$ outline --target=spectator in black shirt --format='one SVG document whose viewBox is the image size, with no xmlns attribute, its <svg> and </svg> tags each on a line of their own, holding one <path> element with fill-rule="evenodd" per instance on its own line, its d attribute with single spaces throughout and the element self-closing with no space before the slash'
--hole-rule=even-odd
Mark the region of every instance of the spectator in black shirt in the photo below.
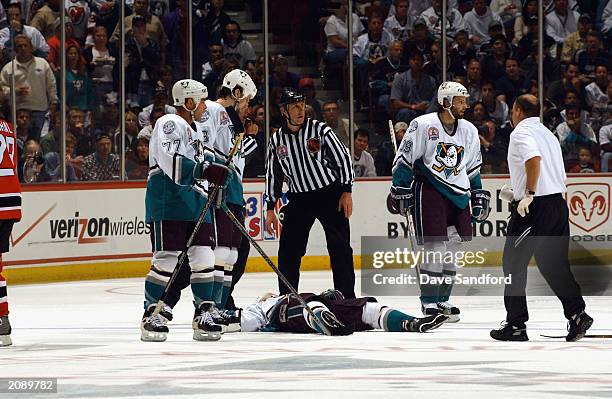
<svg viewBox="0 0 612 399">
<path fill-rule="evenodd" d="M 411 38 L 404 42 L 404 46 L 402 64 L 408 65 L 410 55 L 416 52 L 423 54 L 424 61 L 429 61 L 431 58 L 431 46 L 434 41 L 428 30 L 425 20 L 421 16 L 413 22 L 413 29 Z"/>
<path fill-rule="evenodd" d="M 463 76 L 467 73 L 468 64 L 471 59 L 475 59 L 477 57 L 476 52 L 472 46 L 467 31 L 461 30 L 457 32 L 454 42 L 449 50 L 449 56 L 451 67 L 453 74 L 457 75 L 459 74 Z"/>
<path fill-rule="evenodd" d="M 481 62 L 482 75 L 484 79 L 495 81 L 501 78 L 505 73 L 505 61 L 508 56 L 509 51 L 507 42 L 505 36 L 499 35 L 492 38 L 493 43 L 491 53 L 483 58 Z"/>
<path fill-rule="evenodd" d="M 161 52 L 158 43 L 150 38 L 146 30 L 146 18 L 140 15 L 135 15 L 132 20 L 132 30 L 126 34 L 125 52 L 128 60 L 125 70 L 126 76 L 126 90 L 132 103 L 143 107 L 147 105 L 151 102 L 154 84 L 157 80 L 161 57 Z M 144 75 L 148 79 L 143 79 Z"/>
<path fill-rule="evenodd" d="M 548 87 L 546 94 L 546 98 L 552 101 L 555 105 L 560 106 L 563 104 L 563 100 L 567 91 L 571 89 L 578 90 L 582 87 L 578 75 L 578 66 L 574 63 L 570 63 L 566 68 L 562 79 L 552 82 Z"/>
<path fill-rule="evenodd" d="M 208 47 L 209 55 L 210 56 L 209 61 L 202 66 L 202 81 L 208 90 L 209 96 L 208 98 L 212 101 L 216 100 L 217 96 L 217 87 L 221 85 L 221 82 L 224 75 L 224 66 L 225 60 L 223 52 L 223 46 L 217 42 L 211 42 Z"/>
<path fill-rule="evenodd" d="M 510 57 L 505 60 L 505 75 L 495 82 L 499 98 L 509 104 L 513 104 L 516 97 L 529 91 L 530 85 L 520 73 L 519 64 L 518 59 Z"/>
<path fill-rule="evenodd" d="M 599 33 L 595 31 L 590 31 L 587 35 L 587 37 L 585 49 L 581 50 L 576 53 L 576 62 L 577 62 L 581 80 L 584 83 L 594 80 L 595 67 L 599 64 L 609 66 L 610 60 L 609 54 L 605 49 L 601 48 L 601 37 Z"/>
</svg>

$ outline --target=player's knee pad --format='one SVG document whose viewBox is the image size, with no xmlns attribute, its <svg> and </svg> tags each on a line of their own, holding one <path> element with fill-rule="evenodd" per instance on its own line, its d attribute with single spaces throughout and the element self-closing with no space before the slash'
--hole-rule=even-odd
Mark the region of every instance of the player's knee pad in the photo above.
<svg viewBox="0 0 612 399">
<path fill-rule="evenodd" d="M 226 270 L 233 270 L 233 265 L 237 262 L 238 258 L 238 249 L 236 248 L 231 248 L 229 252 L 229 253 L 226 264 Z"/>
<path fill-rule="evenodd" d="M 439 241 L 435 242 L 428 242 L 424 243 L 424 252 L 423 261 L 421 267 L 422 270 L 433 273 L 442 273 L 443 267 L 443 260 L 445 255 L 446 247 L 445 242 Z"/>
<path fill-rule="evenodd" d="M 223 266 L 225 267 L 230 256 L 230 249 L 229 247 L 221 246 L 217 246 L 214 250 L 215 261 L 214 262 L 215 265 Z"/>
<path fill-rule="evenodd" d="M 368 302 L 363 306 L 362 319 L 363 323 L 368 325 L 376 329 L 382 329 L 382 324 L 381 324 L 385 314 L 389 309 L 388 307 L 384 306 L 379 303 L 375 302 Z"/>
<path fill-rule="evenodd" d="M 214 269 L 215 259 L 214 252 L 211 247 L 205 246 L 193 246 L 188 249 L 188 255 L 191 268 L 192 272 L 194 273 L 209 269 Z"/>
<path fill-rule="evenodd" d="M 151 270 L 150 270 L 149 274 L 154 273 L 160 274 L 160 276 L 165 277 L 161 280 L 167 281 L 170 276 L 164 276 L 169 272 L 171 274 L 176 266 L 178 259 L 179 251 L 155 251 L 153 253 Z"/>
</svg>

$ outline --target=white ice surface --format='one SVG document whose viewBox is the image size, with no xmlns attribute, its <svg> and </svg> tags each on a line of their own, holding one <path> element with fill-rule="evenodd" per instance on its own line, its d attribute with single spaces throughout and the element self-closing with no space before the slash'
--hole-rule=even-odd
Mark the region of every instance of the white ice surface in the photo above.
<svg viewBox="0 0 612 399">
<path fill-rule="evenodd" d="M 498 326 L 504 315 L 503 298 L 481 297 L 455 297 L 454 302 L 462 308 L 462 321 L 426 334 L 406 333 L 362 332 L 348 337 L 332 337 L 275 333 L 249 333 L 227 334 L 218 342 L 197 342 L 192 340 L 191 319 L 193 313 L 189 289 L 177 306 L 167 342 L 147 343 L 139 341 L 139 321 L 142 314 L 143 278 L 9 287 L 10 320 L 13 326 L 13 347 L 0 348 L 0 377 L 58 377 L 58 394 L 43 394 L 35 397 L 104 398 L 132 397 L 259 398 L 414 398 L 593 398 L 612 397 L 612 339 L 585 339 L 576 343 L 541 338 L 540 333 L 565 334 L 565 323 L 557 298 L 530 298 L 529 342 L 503 343 L 489 339 L 489 330 Z M 246 274 L 236 290 L 237 304 L 245 305 L 266 291 L 275 291 L 276 279 L 272 273 Z M 596 320 L 589 333 L 612 333 L 612 309 L 608 298 L 587 298 L 587 310 Z M 299 290 L 317 292 L 332 285 L 330 272 L 304 272 Z M 379 301 L 419 316 L 418 298 L 380 297 Z M 12 397 L 28 398 L 36 396 L 21 394 Z M 12 396 L 0 393 L 0 399 Z"/>
</svg>

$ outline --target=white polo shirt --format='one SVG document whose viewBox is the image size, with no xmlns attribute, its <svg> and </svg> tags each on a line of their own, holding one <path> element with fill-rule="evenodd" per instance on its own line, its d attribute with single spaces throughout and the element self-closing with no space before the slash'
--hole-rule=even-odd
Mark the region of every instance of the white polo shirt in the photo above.
<svg viewBox="0 0 612 399">
<path fill-rule="evenodd" d="M 526 188 L 526 179 L 525 162 L 532 158 L 537 156 L 541 157 L 540 166 L 540 174 L 537 184 L 535 197 L 566 192 L 565 182 L 566 178 L 561 148 L 558 140 L 551 131 L 544 126 L 536 116 L 520 121 L 511 134 L 507 159 L 509 168 L 511 184 L 514 194 L 514 200 L 523 199 Z"/>
</svg>

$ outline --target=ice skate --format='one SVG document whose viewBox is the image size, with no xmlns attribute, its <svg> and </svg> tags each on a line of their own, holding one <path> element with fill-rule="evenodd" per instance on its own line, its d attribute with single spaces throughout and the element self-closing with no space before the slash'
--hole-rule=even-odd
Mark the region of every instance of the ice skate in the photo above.
<svg viewBox="0 0 612 399">
<path fill-rule="evenodd" d="M 202 303 L 195 313 L 192 325 L 194 332 L 193 339 L 199 341 L 215 341 L 220 339 L 223 329 L 221 325 L 215 324 L 211 315 L 213 305 L 210 303 Z"/>
<path fill-rule="evenodd" d="M 0 346 L 8 346 L 12 345 L 12 341 L 10 336 L 11 332 L 11 326 L 9 321 L 8 316 L 3 316 L 1 317 L 0 318 Z"/>
<path fill-rule="evenodd" d="M 420 318 L 415 318 L 411 320 L 407 320 L 403 321 L 402 326 L 403 331 L 408 332 L 419 332 L 421 333 L 438 328 L 447 321 L 448 317 L 443 314 L 438 314 Z"/>
<path fill-rule="evenodd" d="M 447 301 L 442 302 L 438 302 L 437 305 L 438 308 L 442 313 L 448 317 L 447 323 L 455 323 L 460 321 L 460 312 L 459 308 L 453 305 Z"/>
<path fill-rule="evenodd" d="M 148 342 L 162 342 L 166 340 L 169 330 L 166 325 L 168 321 L 172 320 L 172 309 L 167 306 L 163 307 L 159 314 L 152 316 L 155 309 L 156 305 L 152 304 L 145 311 L 141 323 L 141 340 Z"/>
</svg>

